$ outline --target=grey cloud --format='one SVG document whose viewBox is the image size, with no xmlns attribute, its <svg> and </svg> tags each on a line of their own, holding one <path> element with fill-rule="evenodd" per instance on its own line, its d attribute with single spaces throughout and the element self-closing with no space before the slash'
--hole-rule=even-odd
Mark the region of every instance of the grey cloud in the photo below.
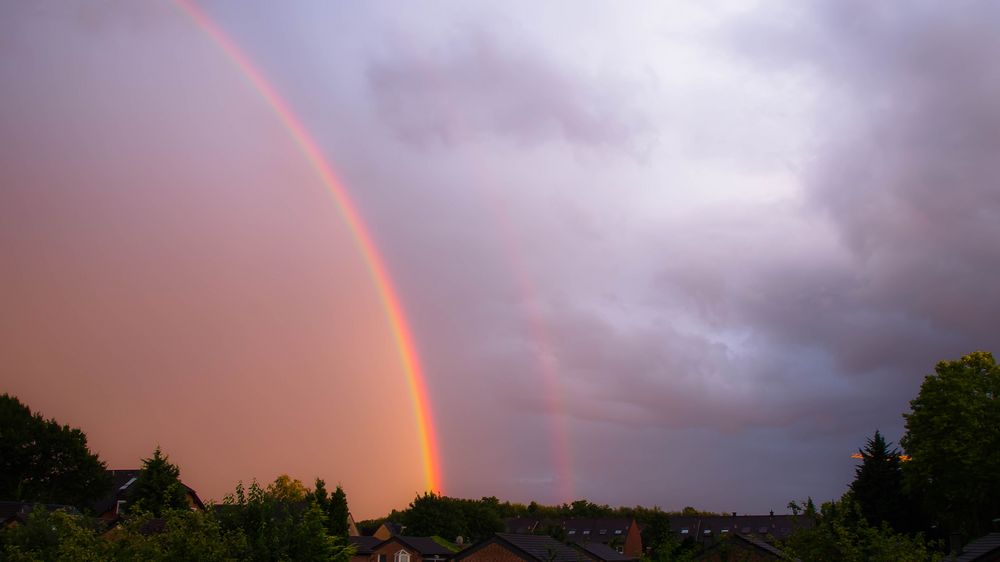
<svg viewBox="0 0 1000 562">
<path fill-rule="evenodd" d="M 448 53 L 399 52 L 371 63 L 368 72 L 368 81 L 378 113 L 401 138 L 416 145 L 434 143 L 455 144 L 494 135 L 525 146 L 556 139 L 585 146 L 608 146 L 633 149 L 637 136 L 645 132 L 642 116 L 629 105 L 629 96 L 594 79 L 582 77 L 546 58 L 545 51 L 504 44 L 487 33 L 463 36 L 450 43 Z"/>
</svg>

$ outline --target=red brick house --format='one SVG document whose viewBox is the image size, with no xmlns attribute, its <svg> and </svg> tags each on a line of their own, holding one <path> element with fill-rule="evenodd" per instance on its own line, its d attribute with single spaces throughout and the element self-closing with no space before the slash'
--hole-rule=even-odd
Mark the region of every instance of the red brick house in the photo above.
<svg viewBox="0 0 1000 562">
<path fill-rule="evenodd" d="M 544 535 L 498 533 L 492 537 L 475 544 L 455 555 L 452 562 L 592 562 L 590 558 L 577 549 L 564 544 L 551 537 Z"/>
<path fill-rule="evenodd" d="M 450 560 L 454 557 L 456 548 L 451 548 L 430 537 L 415 537 L 396 535 L 373 546 L 368 557 L 368 562 L 444 562 Z"/>
</svg>

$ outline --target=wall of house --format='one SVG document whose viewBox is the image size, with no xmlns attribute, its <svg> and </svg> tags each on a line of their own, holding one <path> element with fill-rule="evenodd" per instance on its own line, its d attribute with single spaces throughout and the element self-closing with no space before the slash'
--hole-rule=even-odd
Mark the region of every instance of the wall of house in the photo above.
<svg viewBox="0 0 1000 562">
<path fill-rule="evenodd" d="M 528 560 L 497 543 L 491 543 L 476 551 L 463 557 L 460 562 L 524 562 Z"/>
<path fill-rule="evenodd" d="M 371 562 L 378 562 L 380 554 L 385 555 L 386 562 L 394 562 L 394 555 L 401 550 L 408 552 L 410 556 L 410 562 L 423 562 L 423 558 L 418 552 L 406 547 L 395 540 L 393 540 L 377 548 L 373 549 L 371 556 L 369 558 Z"/>
<path fill-rule="evenodd" d="M 641 535 L 638 524 L 633 521 L 628 530 L 625 539 L 623 552 L 625 555 L 638 558 L 642 556 L 643 550 Z"/>
</svg>

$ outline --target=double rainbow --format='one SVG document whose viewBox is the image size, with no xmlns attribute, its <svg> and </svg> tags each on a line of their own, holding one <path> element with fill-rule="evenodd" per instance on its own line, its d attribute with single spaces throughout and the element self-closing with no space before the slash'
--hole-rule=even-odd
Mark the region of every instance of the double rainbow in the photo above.
<svg viewBox="0 0 1000 562">
<path fill-rule="evenodd" d="M 374 283 L 396 343 L 413 402 L 417 428 L 421 441 L 422 464 L 428 491 L 441 492 L 441 476 L 436 437 L 425 379 L 403 309 L 383 261 L 366 226 L 343 185 L 337 178 L 332 166 L 324 157 L 316 141 L 277 90 L 239 47 L 203 10 L 190 0 L 176 0 L 179 6 L 225 53 L 273 110 L 333 198 L 340 213 L 355 241 Z"/>
</svg>

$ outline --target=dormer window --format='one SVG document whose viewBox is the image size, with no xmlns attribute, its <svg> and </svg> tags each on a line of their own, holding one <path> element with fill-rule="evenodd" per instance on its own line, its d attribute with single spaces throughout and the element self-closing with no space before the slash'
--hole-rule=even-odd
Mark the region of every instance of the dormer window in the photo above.
<svg viewBox="0 0 1000 562">
<path fill-rule="evenodd" d="M 410 562 L 410 556 L 408 552 L 404 550 L 401 550 L 394 554 L 394 562 Z"/>
</svg>

